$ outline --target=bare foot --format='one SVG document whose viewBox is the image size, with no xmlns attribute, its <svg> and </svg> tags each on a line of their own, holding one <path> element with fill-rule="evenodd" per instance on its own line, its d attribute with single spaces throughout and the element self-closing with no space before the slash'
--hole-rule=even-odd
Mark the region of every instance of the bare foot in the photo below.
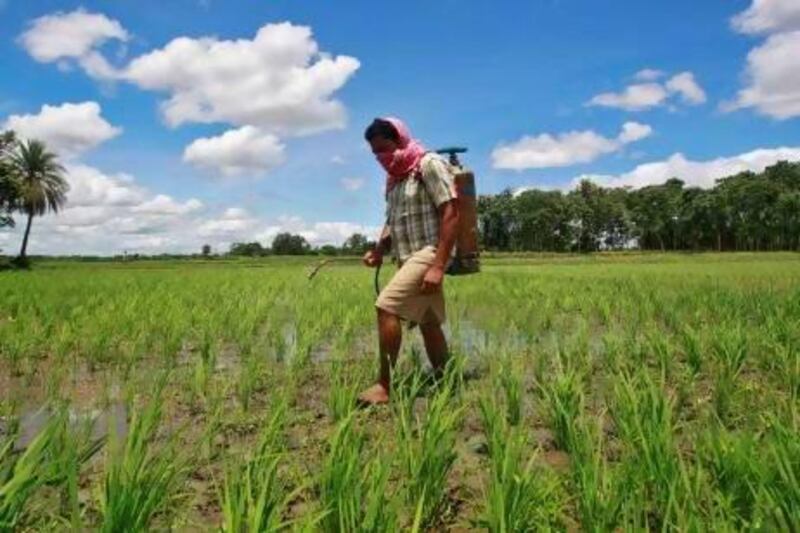
<svg viewBox="0 0 800 533">
<path fill-rule="evenodd" d="M 358 398 L 359 405 L 365 407 L 374 405 L 385 404 L 389 402 L 389 392 L 382 384 L 377 383 L 361 393 Z"/>
</svg>

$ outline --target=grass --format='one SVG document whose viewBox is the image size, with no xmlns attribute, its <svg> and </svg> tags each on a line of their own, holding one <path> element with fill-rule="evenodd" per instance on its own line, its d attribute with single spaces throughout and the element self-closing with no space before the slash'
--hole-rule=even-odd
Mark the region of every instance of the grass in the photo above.
<svg viewBox="0 0 800 533">
<path fill-rule="evenodd" d="M 355 411 L 355 395 L 374 377 L 376 344 L 371 273 L 349 262 L 332 265 L 309 282 L 305 268 L 313 259 L 180 263 L 43 264 L 29 272 L 0 273 L 0 530 L 383 531 L 448 529 L 611 531 L 666 530 L 691 531 L 800 531 L 800 262 L 795 254 L 603 254 L 596 256 L 491 257 L 481 275 L 447 279 L 448 336 L 456 363 L 437 386 L 429 381 L 417 330 L 407 330 L 390 407 Z M 128 407 L 120 432 L 109 431 L 111 405 Z M 33 428 L 30 415 L 44 404 L 50 413 Z"/>
</svg>

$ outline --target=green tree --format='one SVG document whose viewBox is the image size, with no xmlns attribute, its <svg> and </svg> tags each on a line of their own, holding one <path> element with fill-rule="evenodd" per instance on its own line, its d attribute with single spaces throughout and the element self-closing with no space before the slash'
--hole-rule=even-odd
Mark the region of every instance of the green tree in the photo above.
<svg viewBox="0 0 800 533">
<path fill-rule="evenodd" d="M 360 255 L 365 253 L 370 246 L 370 243 L 367 237 L 360 233 L 354 233 L 345 241 L 342 247 L 343 253 L 347 254 Z"/>
<path fill-rule="evenodd" d="M 306 239 L 300 235 L 295 235 L 287 232 L 278 234 L 274 239 L 272 245 L 272 253 L 278 255 L 304 255 L 310 250 L 310 246 Z"/>
<path fill-rule="evenodd" d="M 229 255 L 240 256 L 247 256 L 256 257 L 266 255 L 267 251 L 259 242 L 247 242 L 249 243 L 236 242 L 236 243 L 231 244 Z"/>
<path fill-rule="evenodd" d="M 5 132 L 0 135 L 0 228 L 8 226 L 14 227 L 14 220 L 12 216 L 19 193 L 19 188 L 13 172 L 12 173 L 11 157 L 13 150 L 16 145 L 16 140 L 13 132 Z"/>
<path fill-rule="evenodd" d="M 43 142 L 35 140 L 18 143 L 10 158 L 11 171 L 18 185 L 18 200 L 15 208 L 28 217 L 19 256 L 20 260 L 24 262 L 26 258 L 27 246 L 34 216 L 41 216 L 49 211 L 56 212 L 66 203 L 66 194 L 70 188 L 65 179 L 65 169 L 58 161 L 57 155 L 49 151 Z"/>
<path fill-rule="evenodd" d="M 321 246 L 318 250 L 319 254 L 326 256 L 338 256 L 340 249 L 333 245 L 328 244 Z"/>
<path fill-rule="evenodd" d="M 563 251 L 567 249 L 572 240 L 571 215 L 569 203 L 560 191 L 543 191 L 532 189 L 521 192 L 514 198 L 512 215 L 516 221 L 512 226 L 513 232 L 511 238 L 513 248 L 530 251 Z"/>
<path fill-rule="evenodd" d="M 204 244 L 201 249 L 201 253 L 203 257 L 209 257 L 211 254 L 211 250 L 212 252 L 211 246 L 208 244 Z"/>
<path fill-rule="evenodd" d="M 508 189 L 497 195 L 481 195 L 478 199 L 478 221 L 481 245 L 485 248 L 491 250 L 507 250 L 511 249 L 512 240 L 511 236 L 516 222 L 513 210 L 514 197 Z"/>
</svg>

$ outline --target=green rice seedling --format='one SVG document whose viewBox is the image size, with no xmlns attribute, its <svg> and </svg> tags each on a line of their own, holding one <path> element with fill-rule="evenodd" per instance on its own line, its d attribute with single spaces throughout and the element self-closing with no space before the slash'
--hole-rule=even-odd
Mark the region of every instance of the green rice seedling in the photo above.
<svg viewBox="0 0 800 533">
<path fill-rule="evenodd" d="M 648 348 L 655 358 L 659 369 L 662 383 L 666 381 L 671 374 L 673 362 L 673 353 L 668 339 L 660 332 L 652 332 L 647 335 L 647 342 Z"/>
<path fill-rule="evenodd" d="M 65 423 L 66 414 L 62 413 L 56 417 L 53 417 L 21 453 L 17 453 L 14 449 L 16 434 L 7 435 L 0 442 L 0 531 L 15 531 L 23 525 L 26 506 L 32 495 L 49 481 L 51 470 L 51 448 L 55 445 L 60 426 Z"/>
<path fill-rule="evenodd" d="M 504 393 L 506 410 L 505 416 L 511 425 L 519 425 L 522 415 L 522 386 L 519 374 L 508 356 L 504 356 L 500 365 L 496 379 Z"/>
<path fill-rule="evenodd" d="M 195 358 L 192 386 L 195 397 L 204 403 L 207 399 L 209 386 L 213 375 L 216 364 L 216 349 L 211 347 L 210 343 L 203 342 L 200 349 L 199 356 Z"/>
<path fill-rule="evenodd" d="M 485 498 L 485 508 L 477 524 L 489 531 L 503 533 L 523 531 L 558 529 L 561 525 L 564 500 L 557 477 L 543 468 L 536 466 L 536 451 L 525 459 L 531 447 L 520 427 L 510 428 L 491 396 L 483 396 L 479 403 L 485 432 L 487 437 L 490 460 L 490 476 Z"/>
<path fill-rule="evenodd" d="M 250 352 L 241 354 L 236 390 L 237 397 L 239 404 L 244 412 L 248 412 L 253 394 L 257 389 L 261 378 L 261 367 L 259 358 Z"/>
<path fill-rule="evenodd" d="M 767 352 L 770 359 L 775 366 L 775 371 L 778 377 L 778 380 L 788 393 L 792 403 L 796 405 L 800 397 L 800 350 L 792 341 L 788 344 L 771 343 Z"/>
<path fill-rule="evenodd" d="M 163 378 L 157 386 L 156 392 L 146 406 L 133 411 L 127 434 L 121 442 L 112 424 L 103 485 L 99 500 L 102 522 L 99 529 L 104 532 L 141 531 L 148 530 L 154 517 L 160 512 L 168 510 L 187 474 L 187 456 L 179 452 L 177 436 L 170 437 L 162 445 L 157 445 L 157 432 L 162 413 L 163 398 L 161 394 L 165 383 Z"/>
<path fill-rule="evenodd" d="M 719 372 L 714 379 L 714 387 L 712 396 L 714 411 L 717 417 L 724 422 L 730 425 L 737 414 L 733 409 L 738 392 L 737 384 L 732 376 L 724 372 Z"/>
<path fill-rule="evenodd" d="M 735 379 L 740 373 L 744 366 L 747 355 L 747 346 L 748 340 L 746 335 L 740 326 L 729 326 L 719 328 L 716 332 L 713 344 L 713 351 L 717 359 L 721 366 L 722 373 L 732 379 Z"/>
<path fill-rule="evenodd" d="M 619 370 L 621 362 L 621 356 L 624 352 L 624 344 L 620 335 L 614 332 L 606 332 L 602 338 L 604 360 L 603 361 L 603 365 L 606 370 L 610 372 L 615 373 Z"/>
<path fill-rule="evenodd" d="M 80 509 L 78 503 L 78 493 L 77 480 L 80 468 L 102 447 L 103 439 L 91 439 L 89 426 L 71 424 L 69 410 L 65 404 L 54 408 L 44 407 L 42 413 L 49 417 L 43 428 L 22 452 L 14 451 L 14 443 L 18 436 L 15 430 L 6 435 L 0 443 L 0 531 L 14 530 L 24 516 L 25 505 L 37 491 L 46 486 L 61 493 L 62 508 L 52 513 L 50 508 L 37 511 L 37 522 L 50 517 L 63 523 L 62 514 L 70 517 L 69 523 L 74 527 L 80 527 Z"/>
<path fill-rule="evenodd" d="M 796 419 L 788 424 L 770 416 L 773 427 L 766 441 L 766 467 L 762 485 L 759 490 L 759 498 L 762 503 L 762 519 L 766 530 L 785 531 L 800 531 L 800 442 Z"/>
<path fill-rule="evenodd" d="M 575 444 L 571 460 L 572 479 L 577 492 L 577 507 L 581 524 L 585 530 L 599 533 L 616 530 L 621 524 L 626 495 L 637 490 L 622 468 L 610 465 L 605 456 L 605 449 L 601 424 L 601 415 L 593 422 L 583 413 L 576 424 Z"/>
<path fill-rule="evenodd" d="M 428 401 L 424 417 L 420 418 L 414 412 L 415 397 L 420 388 L 421 378 L 414 378 L 411 387 L 398 386 L 395 395 L 396 399 L 394 411 L 398 438 L 397 453 L 405 479 L 406 502 L 411 506 L 422 505 L 422 525 L 432 524 L 445 505 L 445 488 L 446 480 L 456 458 L 455 447 L 456 431 L 461 421 L 463 409 L 454 393 L 458 379 L 457 365 L 450 364 L 438 389 Z"/>
<path fill-rule="evenodd" d="M 235 461 L 227 466 L 219 497 L 222 517 L 221 530 L 230 533 L 242 533 L 279 531 L 287 526 L 282 516 L 296 492 L 289 492 L 280 475 L 279 470 L 283 457 L 283 436 L 286 414 L 286 405 L 282 402 L 276 408 L 268 423 L 264 425 L 255 450 L 243 460 Z"/>
<path fill-rule="evenodd" d="M 703 363 L 704 349 L 702 345 L 701 337 L 697 330 L 686 323 L 681 330 L 680 338 L 682 343 L 686 363 L 694 376 L 698 375 L 702 368 Z"/>
<path fill-rule="evenodd" d="M 700 455 L 711 477 L 720 514 L 727 521 L 740 530 L 755 526 L 757 495 L 756 490 L 760 484 L 762 461 L 759 451 L 759 445 L 751 434 L 736 434 L 723 428 L 713 427 L 703 433 L 699 441 Z"/>
<path fill-rule="evenodd" d="M 655 385 L 646 371 L 641 371 L 634 376 L 621 374 L 614 388 L 614 401 L 611 413 L 618 431 L 627 448 L 629 457 L 625 460 L 635 469 L 632 474 L 640 488 L 636 495 L 640 500 L 633 505 L 636 513 L 644 518 L 647 527 L 660 527 L 667 521 L 670 502 L 681 496 L 678 492 L 682 474 L 682 466 L 674 441 L 675 425 L 672 413 L 673 406 L 660 387 Z"/>
<path fill-rule="evenodd" d="M 328 395 L 328 408 L 329 414 L 334 422 L 338 422 L 346 418 L 356 408 L 356 402 L 359 390 L 359 380 L 347 377 L 343 363 L 333 362 L 331 370 L 331 383 Z"/>
<path fill-rule="evenodd" d="M 565 368 L 559 361 L 556 370 L 549 378 L 539 384 L 539 390 L 547 406 L 549 423 L 554 433 L 557 446 L 562 450 L 571 451 L 575 444 L 575 423 L 583 409 L 584 398 L 582 378 L 577 371 L 572 368 Z"/>
<path fill-rule="evenodd" d="M 354 429 L 354 418 L 352 413 L 339 423 L 331 439 L 329 453 L 322 467 L 319 484 L 319 496 L 324 515 L 320 522 L 320 529 L 329 532 L 352 531 L 373 532 L 397 531 L 397 520 L 388 492 L 389 463 L 381 455 L 376 455 L 364 465 L 364 458 L 366 443 L 364 435 Z"/>
</svg>

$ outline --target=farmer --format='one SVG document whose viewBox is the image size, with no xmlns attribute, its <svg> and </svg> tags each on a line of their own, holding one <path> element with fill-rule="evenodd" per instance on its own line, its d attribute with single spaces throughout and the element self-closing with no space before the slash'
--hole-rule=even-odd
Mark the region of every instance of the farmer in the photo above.
<svg viewBox="0 0 800 533">
<path fill-rule="evenodd" d="M 365 137 L 378 161 L 387 173 L 385 193 L 387 203 L 386 222 L 376 247 L 364 254 L 363 261 L 370 268 L 382 264 L 384 255 L 391 251 L 400 268 L 376 299 L 379 341 L 379 374 L 377 382 L 359 395 L 360 402 L 369 405 L 388 403 L 390 394 L 391 374 L 401 346 L 403 321 L 419 325 L 429 359 L 435 374 L 442 374 L 448 359 L 448 345 L 440 325 L 445 321 L 445 304 L 443 290 L 444 273 L 456 239 L 458 219 L 455 198 L 453 178 L 445 161 L 435 153 L 427 152 L 420 142 L 412 138 L 404 123 L 395 118 L 374 119 L 365 132 Z"/>
</svg>

